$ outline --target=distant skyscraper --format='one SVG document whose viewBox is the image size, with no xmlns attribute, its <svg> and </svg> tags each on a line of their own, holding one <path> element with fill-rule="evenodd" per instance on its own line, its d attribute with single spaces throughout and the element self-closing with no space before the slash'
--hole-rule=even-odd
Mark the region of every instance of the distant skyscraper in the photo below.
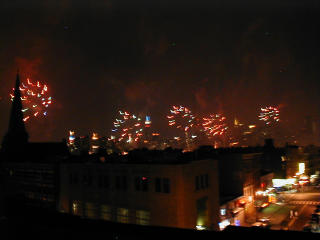
<svg viewBox="0 0 320 240">
<path fill-rule="evenodd" d="M 99 149 L 99 145 L 100 146 L 98 133 L 93 133 L 91 138 L 90 145 L 90 149 L 89 154 L 97 153 Z"/>
</svg>

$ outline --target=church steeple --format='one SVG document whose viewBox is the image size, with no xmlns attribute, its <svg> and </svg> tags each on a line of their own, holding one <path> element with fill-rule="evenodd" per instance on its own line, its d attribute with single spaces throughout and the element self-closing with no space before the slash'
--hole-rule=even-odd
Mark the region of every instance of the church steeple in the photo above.
<svg viewBox="0 0 320 240">
<path fill-rule="evenodd" d="M 9 123 L 8 131 L 3 140 L 2 145 L 2 151 L 6 152 L 17 151 L 22 148 L 28 143 L 28 139 L 29 137 L 27 132 L 25 126 L 23 119 L 22 104 L 20 88 L 20 81 L 19 72 L 17 72 L 15 87 L 14 92 L 14 98 L 12 104 L 10 116 Z"/>
</svg>

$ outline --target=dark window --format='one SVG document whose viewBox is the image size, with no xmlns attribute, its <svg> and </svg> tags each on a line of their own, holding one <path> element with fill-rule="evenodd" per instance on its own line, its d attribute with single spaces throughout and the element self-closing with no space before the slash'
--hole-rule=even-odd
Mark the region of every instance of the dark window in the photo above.
<svg viewBox="0 0 320 240">
<path fill-rule="evenodd" d="M 149 181 L 147 177 L 143 177 L 141 178 L 142 184 L 142 191 L 147 192 L 148 190 L 148 183 Z"/>
<path fill-rule="evenodd" d="M 72 185 L 73 183 L 73 174 L 71 172 L 69 175 L 69 184 Z"/>
<path fill-rule="evenodd" d="M 73 184 L 78 184 L 78 174 L 76 173 L 71 174 L 73 175 L 73 181 L 72 179 Z"/>
<path fill-rule="evenodd" d="M 138 191 L 142 191 L 146 192 L 148 191 L 148 187 L 149 181 L 147 177 L 136 177 L 135 180 L 135 190 Z"/>
<path fill-rule="evenodd" d="M 98 180 L 98 187 L 101 188 L 102 188 L 103 184 L 103 176 L 101 175 L 99 175 Z"/>
<path fill-rule="evenodd" d="M 163 181 L 163 192 L 166 193 L 170 193 L 170 179 L 166 178 L 164 178 Z"/>
<path fill-rule="evenodd" d="M 135 189 L 136 191 L 140 191 L 140 177 L 135 177 Z"/>
<path fill-rule="evenodd" d="M 199 188 L 199 176 L 196 176 L 195 180 L 195 184 L 196 190 L 199 190 L 200 186 Z"/>
<path fill-rule="evenodd" d="M 203 189 L 204 189 L 204 177 L 202 174 L 200 177 L 200 188 Z"/>
<path fill-rule="evenodd" d="M 103 187 L 105 188 L 109 188 L 110 183 L 109 180 L 109 176 L 104 176 L 103 183 Z"/>
<path fill-rule="evenodd" d="M 115 187 L 117 190 L 121 189 L 121 181 L 120 183 L 121 179 L 120 176 L 116 176 L 115 183 Z"/>
<path fill-rule="evenodd" d="M 123 190 L 127 190 L 127 177 L 126 176 L 122 176 L 122 188 Z"/>
<path fill-rule="evenodd" d="M 88 176 L 84 175 L 82 177 L 82 184 L 86 185 L 87 183 L 87 177 Z"/>
<path fill-rule="evenodd" d="M 204 174 L 205 180 L 205 187 L 208 188 L 209 186 L 209 181 L 208 174 L 206 174 L 205 176 Z"/>
<path fill-rule="evenodd" d="M 93 178 L 90 174 L 87 178 L 87 185 L 90 186 L 91 186 L 93 182 Z"/>
<path fill-rule="evenodd" d="M 161 178 L 156 178 L 155 181 L 155 191 L 157 192 L 161 192 Z"/>
<path fill-rule="evenodd" d="M 208 174 L 203 175 L 197 176 L 195 178 L 195 186 L 196 190 L 203 189 L 205 189 L 209 187 L 209 179 Z"/>
</svg>

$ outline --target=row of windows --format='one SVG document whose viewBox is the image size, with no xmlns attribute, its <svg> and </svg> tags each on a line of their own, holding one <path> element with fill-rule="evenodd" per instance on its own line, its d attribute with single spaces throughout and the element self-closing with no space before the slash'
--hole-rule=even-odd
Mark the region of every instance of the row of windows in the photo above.
<svg viewBox="0 0 320 240">
<path fill-rule="evenodd" d="M 38 200 L 44 201 L 53 202 L 56 200 L 54 195 L 52 194 L 45 193 L 33 192 L 25 192 L 25 196 L 27 199 Z"/>
<path fill-rule="evenodd" d="M 207 189 L 209 186 L 209 179 L 208 174 L 203 174 L 205 175 L 196 176 L 195 179 L 195 189 L 198 190 L 203 189 Z"/>
<path fill-rule="evenodd" d="M 72 214 L 89 218 L 94 219 L 101 219 L 110 221 L 114 221 L 122 223 L 135 223 L 141 225 L 150 225 L 150 212 L 145 210 L 130 210 L 126 208 L 113 208 L 109 205 L 99 205 L 92 203 L 86 203 L 84 204 L 80 201 L 73 201 L 72 206 Z M 129 220 L 131 215 L 131 221 Z"/>
<path fill-rule="evenodd" d="M 134 179 L 134 187 L 135 191 L 149 192 L 150 179 L 148 177 L 140 176 L 136 176 Z M 168 178 L 155 178 L 154 184 L 155 192 L 168 193 L 170 193 L 170 179 Z M 114 181 L 114 186 L 116 190 L 120 190 L 125 191 L 128 189 L 128 180 L 127 176 L 115 176 Z M 99 175 L 97 181 L 98 179 L 97 184 L 98 188 L 103 188 L 107 189 L 111 188 L 110 177 L 106 175 Z M 90 175 L 84 175 L 83 174 L 81 184 L 89 186 L 93 186 L 93 177 Z M 79 179 L 77 174 L 70 174 L 69 177 L 69 182 L 72 186 L 73 185 L 79 184 Z"/>
</svg>

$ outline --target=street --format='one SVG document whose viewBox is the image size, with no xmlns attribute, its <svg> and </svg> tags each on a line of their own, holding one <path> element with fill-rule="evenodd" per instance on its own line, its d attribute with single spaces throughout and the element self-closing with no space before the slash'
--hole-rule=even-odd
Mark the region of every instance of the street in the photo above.
<svg viewBox="0 0 320 240">
<path fill-rule="evenodd" d="M 302 192 L 292 193 L 281 193 L 280 196 L 283 200 L 282 202 L 271 204 L 267 207 L 257 213 L 257 218 L 266 218 L 270 219 L 271 229 L 279 230 L 280 229 L 300 231 L 303 231 L 303 227 L 309 222 L 311 221 L 311 216 L 315 209 L 316 205 L 320 205 L 320 192 L 317 188 L 309 187 Z"/>
</svg>

